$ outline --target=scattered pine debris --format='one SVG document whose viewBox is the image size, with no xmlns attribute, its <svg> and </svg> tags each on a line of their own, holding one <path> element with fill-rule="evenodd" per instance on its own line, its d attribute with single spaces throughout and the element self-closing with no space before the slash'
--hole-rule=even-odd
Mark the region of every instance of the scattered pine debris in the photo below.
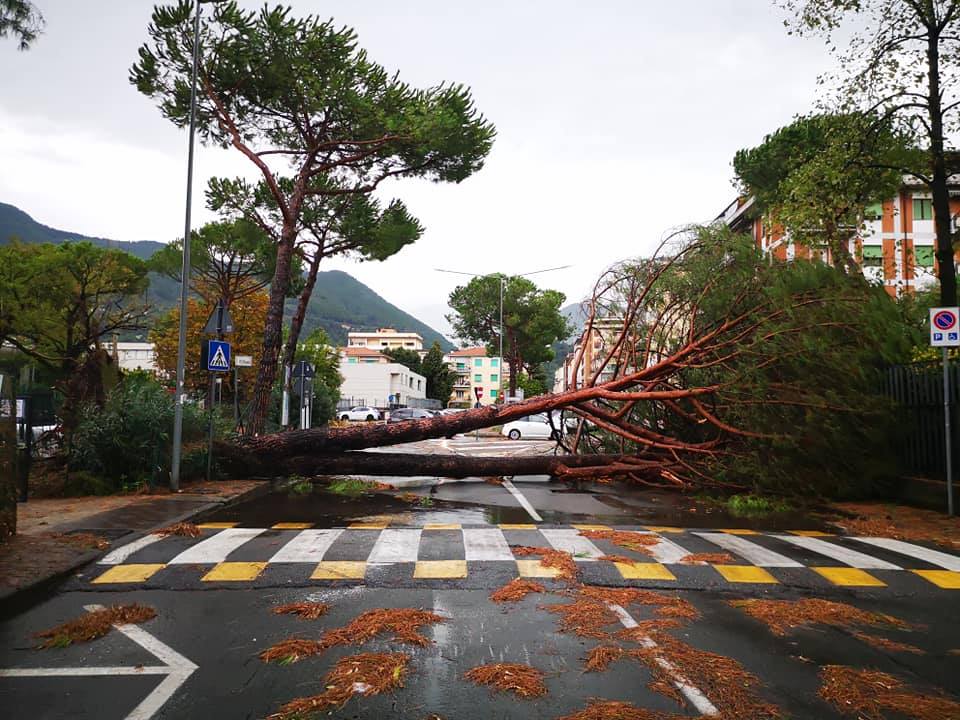
<svg viewBox="0 0 960 720">
<path fill-rule="evenodd" d="M 645 665 L 652 674 L 653 680 L 649 685 L 650 689 L 677 700 L 681 698 L 673 683 L 675 675 L 679 675 L 709 698 L 719 711 L 719 716 L 727 720 L 773 720 L 781 717 L 779 708 L 762 700 L 758 695 L 759 679 L 745 670 L 741 664 L 732 658 L 709 652 L 692 646 L 665 632 L 653 632 L 650 638 L 654 644 L 646 643 L 639 648 L 630 651 L 630 655 Z M 665 661 L 673 669 L 664 668 Z"/>
<path fill-rule="evenodd" d="M 35 633 L 33 637 L 45 639 L 37 649 L 64 648 L 78 642 L 88 642 L 106 635 L 114 625 L 139 624 L 156 617 L 157 613 L 153 608 L 134 603 L 129 605 L 117 605 L 93 611 L 53 628 Z"/>
<path fill-rule="evenodd" d="M 793 629 L 801 626 L 818 624 L 836 627 L 867 626 L 883 626 L 901 629 L 911 629 L 915 627 L 893 616 L 862 610 L 851 605 L 843 603 L 813 598 L 806 598 L 794 601 L 754 599 L 729 601 L 732 606 L 743 610 L 751 616 L 767 625 L 773 634 L 783 636 Z"/>
<path fill-rule="evenodd" d="M 603 628 L 617 622 L 617 618 L 605 603 L 589 598 L 580 597 L 571 603 L 540 606 L 547 611 L 560 616 L 559 627 L 559 632 L 572 633 L 581 637 L 588 637 L 603 640 L 609 637 L 609 633 Z"/>
<path fill-rule="evenodd" d="M 860 631 L 855 631 L 851 634 L 859 640 L 876 648 L 884 651 L 893 652 L 903 652 L 921 655 L 926 654 L 926 651 L 915 646 L 895 641 L 882 637 Z"/>
<path fill-rule="evenodd" d="M 654 534 L 629 531 L 621 531 L 602 529 L 582 529 L 579 534 L 591 540 L 606 540 L 623 548 L 650 555 L 649 547 L 660 543 L 660 538 Z"/>
<path fill-rule="evenodd" d="M 628 653 L 624 648 L 614 645 L 599 645 L 590 650 L 584 662 L 585 672 L 598 672 L 607 670 L 610 664 L 623 658 Z"/>
<path fill-rule="evenodd" d="M 688 601 L 682 598 L 649 590 L 633 588 L 610 588 L 595 586 L 584 586 L 579 590 L 582 596 L 625 607 L 631 604 L 654 606 L 656 616 L 663 618 L 668 617 L 682 619 L 693 620 L 700 617 L 699 611 Z"/>
<path fill-rule="evenodd" d="M 509 663 L 498 663 L 478 666 L 464 674 L 467 679 L 479 685 L 489 685 L 502 692 L 512 692 L 521 697 L 526 698 L 539 697 L 547 694 L 547 689 L 544 683 L 544 672 L 525 664 Z"/>
<path fill-rule="evenodd" d="M 542 566 L 557 569 L 559 578 L 571 581 L 576 579 L 579 571 L 571 553 L 557 550 L 552 548 L 519 546 L 511 546 L 514 557 L 533 556 L 542 556 L 540 562 Z"/>
<path fill-rule="evenodd" d="M 155 531 L 153 534 L 165 537 L 168 536 L 182 536 L 195 538 L 201 536 L 201 529 L 195 524 L 187 522 L 181 522 Z"/>
<path fill-rule="evenodd" d="M 92 533 L 84 532 L 76 533 L 55 533 L 50 535 L 52 538 L 65 541 L 73 545 L 83 548 L 101 550 L 105 550 L 110 547 L 110 543 L 106 538 Z"/>
<path fill-rule="evenodd" d="M 633 565 L 639 562 L 635 559 L 620 555 L 612 554 L 614 555 L 604 555 L 598 558 L 599 560 L 630 565 Z"/>
<path fill-rule="evenodd" d="M 531 593 L 544 593 L 545 589 L 542 584 L 523 578 L 516 578 L 509 583 L 495 591 L 490 596 L 491 600 L 498 603 L 511 602 L 518 602 Z"/>
<path fill-rule="evenodd" d="M 415 493 L 411 492 L 404 492 L 399 495 L 399 499 L 405 502 L 411 503 L 415 503 L 420 501 L 421 497 Z"/>
<path fill-rule="evenodd" d="M 375 695 L 391 691 L 403 686 L 403 680 L 411 657 L 403 653 L 364 653 L 342 658 L 324 678 L 325 692 L 314 696 L 295 699 L 282 706 L 277 713 L 268 716 L 268 720 L 298 720 L 308 715 L 328 709 L 342 706 L 356 694 Z"/>
<path fill-rule="evenodd" d="M 265 662 L 277 661 L 283 665 L 294 663 L 304 658 L 319 654 L 324 650 L 324 646 L 319 641 L 299 638 L 289 638 L 279 642 L 259 654 L 260 659 Z"/>
<path fill-rule="evenodd" d="M 275 614 L 293 614 L 303 619 L 310 620 L 314 620 L 326 614 L 330 608 L 329 604 L 318 602 L 296 602 L 275 607 L 272 611 Z"/>
<path fill-rule="evenodd" d="M 680 562 L 684 564 L 697 564 L 701 563 L 714 564 L 731 564 L 737 561 L 727 553 L 693 553 L 681 558 Z"/>
<path fill-rule="evenodd" d="M 834 665 L 824 667 L 819 674 L 823 684 L 819 691 L 819 695 L 843 713 L 868 720 L 884 720 L 886 710 L 916 720 L 944 720 L 948 718 L 960 718 L 960 704 L 941 694 L 934 694 L 928 691 L 918 692 L 911 690 L 899 679 L 883 672 Z"/>
<path fill-rule="evenodd" d="M 669 714 L 637 707 L 629 703 L 624 702 L 593 699 L 587 707 L 580 711 L 557 719 L 558 720 L 689 720 L 688 716 Z"/>
<path fill-rule="evenodd" d="M 947 516 L 939 512 L 890 504 L 862 502 L 864 503 L 839 503 L 834 505 L 839 511 L 856 517 L 835 518 L 830 522 L 853 535 L 891 538 L 906 541 L 927 541 L 952 549 L 960 548 L 960 519 Z"/>
<path fill-rule="evenodd" d="M 418 632 L 420 627 L 445 622 L 445 618 L 435 613 L 418 609 L 406 608 L 404 609 L 375 609 L 367 611 L 358 616 L 345 627 L 331 630 L 325 633 L 321 640 L 322 648 L 326 649 L 338 645 L 361 644 L 378 635 L 390 632 L 394 634 L 393 641 L 424 647 L 430 644 L 430 640 Z"/>
<path fill-rule="evenodd" d="M 503 485 L 503 477 L 487 477 L 484 482 L 487 484 L 498 485 Z"/>
</svg>

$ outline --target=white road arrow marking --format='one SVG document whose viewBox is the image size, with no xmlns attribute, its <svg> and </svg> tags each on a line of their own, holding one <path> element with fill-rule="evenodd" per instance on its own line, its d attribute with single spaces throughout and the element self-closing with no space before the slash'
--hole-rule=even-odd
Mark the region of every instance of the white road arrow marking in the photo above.
<svg viewBox="0 0 960 720">
<path fill-rule="evenodd" d="M 164 665 L 132 667 L 128 666 L 106 667 L 40 668 L 18 668 L 0 669 L 0 677 L 43 677 L 66 676 L 78 677 L 93 676 L 162 675 L 167 676 L 143 701 L 126 716 L 126 720 L 149 720 L 190 676 L 199 667 L 138 626 L 137 625 L 114 625 L 115 629 L 156 657 Z M 103 609 L 103 605 L 86 605 L 85 610 L 92 611 Z"/>
</svg>

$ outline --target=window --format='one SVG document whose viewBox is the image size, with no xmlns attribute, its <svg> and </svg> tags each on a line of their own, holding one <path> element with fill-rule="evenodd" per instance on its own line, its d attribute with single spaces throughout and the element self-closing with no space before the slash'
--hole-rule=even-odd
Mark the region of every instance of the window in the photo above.
<svg viewBox="0 0 960 720">
<path fill-rule="evenodd" d="M 465 396 L 465 392 L 462 390 L 455 390 L 455 395 L 457 399 L 463 399 Z"/>
<path fill-rule="evenodd" d="M 403 344 L 407 347 L 414 347 L 415 343 L 413 342 L 406 342 Z"/>
<path fill-rule="evenodd" d="M 882 219 L 882 203 L 874 203 L 865 207 L 864 219 L 868 221 L 874 221 Z"/>
<path fill-rule="evenodd" d="M 358 363 L 358 359 L 355 357 L 349 357 L 348 359 L 348 363 L 351 364 L 356 364 Z"/>
<path fill-rule="evenodd" d="M 499 366 L 499 360 L 498 358 L 495 358 L 491 359 L 490 364 L 492 368 L 498 368 Z"/>
<path fill-rule="evenodd" d="M 483 366 L 483 359 L 481 358 L 475 358 L 474 361 L 474 367 L 478 367 L 478 368 Z"/>
<path fill-rule="evenodd" d="M 465 363 L 459 362 L 456 365 L 457 372 L 458 371 L 466 371 L 467 367 Z"/>
<path fill-rule="evenodd" d="M 409 388 L 413 389 L 413 379 L 411 376 L 409 379 Z"/>
<path fill-rule="evenodd" d="M 931 220 L 933 215 L 932 206 L 932 199 L 926 198 L 913 198 L 913 220 Z"/>
<path fill-rule="evenodd" d="M 417 390 L 421 390 L 422 388 L 422 382 L 421 380 L 417 380 Z"/>
<path fill-rule="evenodd" d="M 483 382 L 483 378 L 482 374 L 475 374 L 474 377 L 474 382 L 477 383 L 481 383 Z"/>
<path fill-rule="evenodd" d="M 882 267 L 883 259 L 883 253 L 882 246 L 876 245 L 863 245 L 863 263 L 864 267 Z"/>
<path fill-rule="evenodd" d="M 915 246 L 914 251 L 915 266 L 919 267 L 932 268 L 934 264 L 934 246 Z"/>
<path fill-rule="evenodd" d="M 490 378 L 490 382 L 493 383 L 497 383 L 499 382 L 499 378 L 498 374 L 491 374 Z"/>
<path fill-rule="evenodd" d="M 495 389 L 490 391 L 490 397 L 495 400 L 498 396 L 498 391 Z"/>
</svg>

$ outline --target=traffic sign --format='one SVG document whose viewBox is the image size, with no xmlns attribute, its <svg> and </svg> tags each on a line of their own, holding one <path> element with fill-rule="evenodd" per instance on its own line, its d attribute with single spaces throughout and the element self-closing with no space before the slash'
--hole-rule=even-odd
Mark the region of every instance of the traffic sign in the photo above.
<svg viewBox="0 0 960 720">
<path fill-rule="evenodd" d="M 211 340 L 207 342 L 206 365 L 207 370 L 213 372 L 226 372 L 230 370 L 231 350 L 230 342 L 225 341 Z"/>
<path fill-rule="evenodd" d="M 310 363 L 304 360 L 301 360 L 293 367 L 292 378 L 298 378 L 302 377 L 311 378 L 315 377 L 315 369 Z"/>
<path fill-rule="evenodd" d="M 207 335 L 218 335 L 222 333 L 234 333 L 234 324 L 228 308 L 224 305 L 223 300 L 219 300 L 208 319 L 202 332 Z"/>
<path fill-rule="evenodd" d="M 252 367 L 253 363 L 252 364 L 253 357 L 249 355 L 235 355 L 234 358 L 234 367 Z"/>
<path fill-rule="evenodd" d="M 930 344 L 934 347 L 953 347 L 960 346 L 960 308 L 956 307 L 937 307 L 930 309 Z"/>
<path fill-rule="evenodd" d="M 483 397 L 483 388 L 479 387 L 475 387 L 474 390 L 475 395 L 478 400 Z"/>
</svg>

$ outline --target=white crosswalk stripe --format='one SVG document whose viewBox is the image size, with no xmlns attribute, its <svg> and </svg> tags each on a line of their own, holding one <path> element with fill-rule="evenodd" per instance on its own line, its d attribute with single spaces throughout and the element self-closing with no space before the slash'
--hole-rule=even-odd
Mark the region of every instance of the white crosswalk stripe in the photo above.
<svg viewBox="0 0 960 720">
<path fill-rule="evenodd" d="M 229 554 L 247 542 L 265 531 L 265 528 L 231 528 L 225 529 L 189 548 L 170 560 L 170 564 L 190 564 L 219 563 L 224 561 Z"/>
<path fill-rule="evenodd" d="M 501 530 L 497 528 L 482 528 L 478 529 L 462 529 L 466 561 L 513 561 L 514 557 Z"/>
<path fill-rule="evenodd" d="M 541 529 L 540 533 L 545 537 L 554 549 L 570 553 L 576 560 L 593 561 L 605 554 L 588 539 L 580 534 L 578 529 Z"/>
<path fill-rule="evenodd" d="M 294 538 L 273 555 L 269 562 L 273 563 L 318 562 L 322 561 L 324 556 L 331 546 L 344 531 L 343 529 L 306 529 L 297 534 Z"/>
<path fill-rule="evenodd" d="M 755 566 L 762 567 L 782 568 L 803 567 L 802 564 L 787 557 L 763 547 L 756 543 L 747 540 L 740 536 L 719 532 L 699 532 L 693 533 L 724 549 L 739 555 Z"/>
<path fill-rule="evenodd" d="M 110 565 L 115 565 L 122 564 L 130 555 L 162 539 L 162 535 L 148 534 L 132 542 L 118 548 L 112 551 L 99 560 L 97 564 Z"/>
<path fill-rule="evenodd" d="M 857 541 L 886 549 L 914 558 L 921 560 L 948 570 L 960 572 L 960 558 L 945 553 L 921 546 L 889 538 L 855 537 Z"/>
<path fill-rule="evenodd" d="M 655 544 L 644 547 L 645 551 L 649 553 L 654 560 L 662 564 L 679 564 L 690 552 L 668 538 L 661 536 L 657 536 L 659 541 Z M 655 535 L 654 533 L 645 532 L 642 534 Z"/>
<path fill-rule="evenodd" d="M 374 564 L 383 563 L 416 562 L 418 558 L 421 529 L 387 529 L 382 530 L 366 561 Z"/>
<path fill-rule="evenodd" d="M 865 569 L 900 570 L 899 566 L 893 564 L 830 542 L 811 537 L 781 535 L 776 538 L 838 561 L 855 568 Z"/>
</svg>

